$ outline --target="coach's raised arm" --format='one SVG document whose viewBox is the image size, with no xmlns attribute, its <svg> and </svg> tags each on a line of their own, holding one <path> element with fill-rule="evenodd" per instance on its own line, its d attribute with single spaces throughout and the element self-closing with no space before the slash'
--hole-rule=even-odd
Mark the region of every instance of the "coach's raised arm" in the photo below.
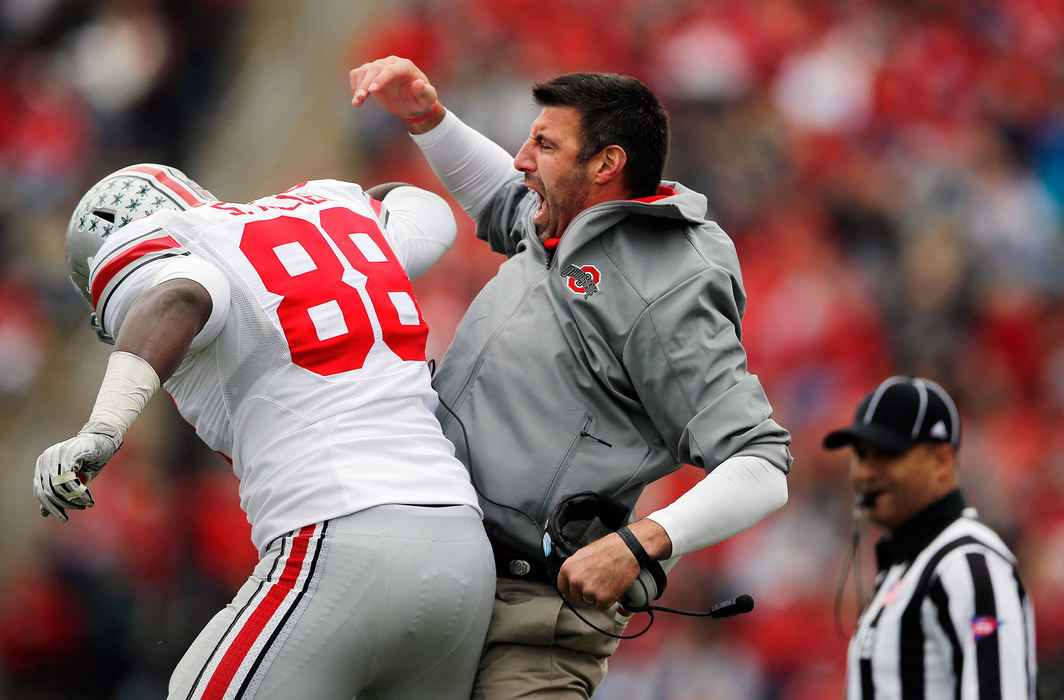
<svg viewBox="0 0 1064 700">
<path fill-rule="evenodd" d="M 360 106 L 371 94 L 384 107 L 407 123 L 409 132 L 417 134 L 427 132 L 441 122 L 446 111 L 439 102 L 436 89 L 430 84 L 426 75 L 410 60 L 392 56 L 361 65 L 349 73 L 353 106 Z"/>
</svg>

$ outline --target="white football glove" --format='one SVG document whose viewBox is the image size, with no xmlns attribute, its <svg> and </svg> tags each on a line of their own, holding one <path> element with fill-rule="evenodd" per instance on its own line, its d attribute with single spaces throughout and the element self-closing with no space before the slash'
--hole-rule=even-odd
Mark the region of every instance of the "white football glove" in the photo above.
<svg viewBox="0 0 1064 700">
<path fill-rule="evenodd" d="M 76 436 L 47 448 L 37 459 L 33 484 L 34 493 L 41 505 L 41 516 L 51 515 L 64 522 L 69 521 L 65 509 L 81 510 L 94 506 L 94 500 L 85 485 L 95 477 L 121 446 L 122 440 L 118 429 L 105 423 L 94 421 L 86 424 Z"/>
</svg>

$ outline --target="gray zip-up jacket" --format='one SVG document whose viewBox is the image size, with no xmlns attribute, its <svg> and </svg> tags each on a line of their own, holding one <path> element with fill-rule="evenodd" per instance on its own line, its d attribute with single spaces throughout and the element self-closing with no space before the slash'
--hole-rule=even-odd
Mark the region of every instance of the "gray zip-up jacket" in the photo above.
<svg viewBox="0 0 1064 700">
<path fill-rule="evenodd" d="M 581 491 L 597 491 L 634 505 L 645 485 L 689 463 L 711 470 L 733 454 L 760 456 L 786 473 L 790 470 L 789 433 L 771 419 L 771 407 L 757 377 L 747 371 L 740 326 L 746 300 L 733 242 L 715 223 L 706 220 L 706 197 L 670 181 L 675 194 L 650 201 L 615 201 L 592 206 L 573 219 L 552 256 L 538 239 L 532 219 L 539 198 L 517 179 L 502 188 L 478 218 L 477 235 L 509 258 L 471 303 L 432 382 L 444 404 L 436 413 L 481 494 L 487 532 L 501 544 L 542 561 L 542 525 L 562 497 Z"/>
</svg>

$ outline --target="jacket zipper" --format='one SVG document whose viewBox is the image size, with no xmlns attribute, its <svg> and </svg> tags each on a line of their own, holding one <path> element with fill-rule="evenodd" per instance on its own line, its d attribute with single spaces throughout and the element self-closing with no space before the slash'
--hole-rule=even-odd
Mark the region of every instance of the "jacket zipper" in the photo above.
<svg viewBox="0 0 1064 700">
<path fill-rule="evenodd" d="M 589 438 L 607 447 L 613 447 L 612 443 L 604 440 L 590 433 L 585 430 L 582 430 L 579 435 L 583 437 Z"/>
<path fill-rule="evenodd" d="M 559 482 L 568 469 L 576 454 L 582 441 L 586 437 L 593 437 L 588 431 L 592 422 L 591 414 L 586 414 L 581 429 L 570 445 L 561 462 L 547 490 L 545 498 L 540 507 L 539 522 L 543 523 L 547 515 L 546 510 L 547 505 L 552 502 Z"/>
</svg>

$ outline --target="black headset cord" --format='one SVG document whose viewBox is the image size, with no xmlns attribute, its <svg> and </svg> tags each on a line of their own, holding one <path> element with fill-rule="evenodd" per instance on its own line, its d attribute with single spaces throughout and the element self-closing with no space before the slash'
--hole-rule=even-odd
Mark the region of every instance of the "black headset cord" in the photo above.
<svg viewBox="0 0 1064 700">
<path fill-rule="evenodd" d="M 845 586 L 851 567 L 853 568 L 855 587 L 855 592 L 858 614 L 863 610 L 863 588 L 861 580 L 860 544 L 861 536 L 861 526 L 863 518 L 863 508 L 860 498 L 854 508 L 852 538 L 844 563 L 837 588 L 834 604 L 834 621 L 836 633 L 844 641 L 848 641 L 852 633 L 848 633 L 844 627 L 842 617 L 842 608 Z"/>
</svg>

